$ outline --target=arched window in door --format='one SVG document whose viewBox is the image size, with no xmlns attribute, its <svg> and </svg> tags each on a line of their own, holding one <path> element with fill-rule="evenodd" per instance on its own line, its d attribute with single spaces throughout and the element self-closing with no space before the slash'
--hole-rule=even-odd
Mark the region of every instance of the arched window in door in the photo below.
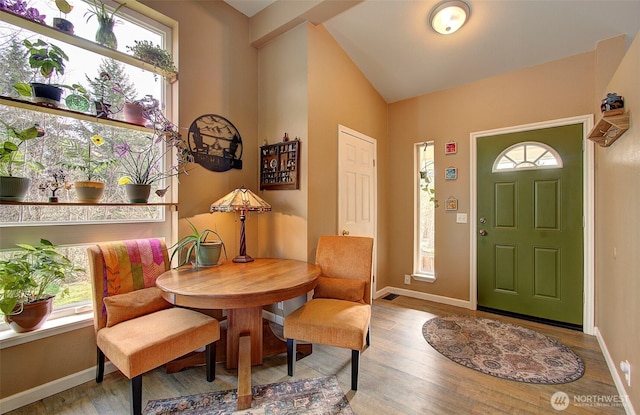
<svg viewBox="0 0 640 415">
<path fill-rule="evenodd" d="M 538 142 L 522 142 L 511 146 L 500 153 L 494 162 L 492 172 L 503 172 L 521 170 L 541 169 L 548 168 L 563 168 L 563 163 L 561 158 L 556 150 L 546 144 Z"/>
</svg>

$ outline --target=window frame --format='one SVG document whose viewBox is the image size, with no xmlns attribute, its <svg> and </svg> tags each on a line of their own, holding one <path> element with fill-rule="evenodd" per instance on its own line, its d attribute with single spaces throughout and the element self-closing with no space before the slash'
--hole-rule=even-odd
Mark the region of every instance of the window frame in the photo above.
<svg viewBox="0 0 640 415">
<path fill-rule="evenodd" d="M 57 223 L 15 224 L 1 227 L 0 250 L 12 250 L 16 243 L 22 242 L 36 244 L 43 237 L 62 247 L 80 247 L 103 241 L 153 237 L 164 238 L 170 246 L 177 238 L 177 210 L 175 206 L 178 202 L 178 178 L 174 176 L 164 181 L 166 185 L 170 185 L 170 190 L 165 196 L 166 205 L 162 207 L 161 218 L 118 222 L 110 221 L 102 223 L 93 221 L 83 223 L 55 224 Z M 177 22 L 146 7 L 134 4 L 132 9 L 127 6 L 118 11 L 118 16 L 161 35 L 163 47 L 171 52 L 177 37 Z M 52 327 L 68 324 L 75 325 L 85 320 L 92 319 L 93 311 L 92 303 L 89 299 L 88 303 L 83 302 L 76 305 L 64 306 L 54 310 L 47 320 L 42 330 L 50 332 Z M 177 103 L 177 93 L 178 83 L 176 79 L 169 82 L 158 76 L 157 82 L 162 82 L 163 95 L 160 99 L 164 103 L 166 117 L 179 126 Z M 4 341 L 7 337 L 24 336 L 31 339 L 34 334 L 22 333 L 14 333 L 2 319 L 0 323 L 0 346 L 4 346 Z M 119 59 L 119 53 L 105 48 L 102 56 L 127 63 L 133 59 L 125 56 L 125 60 Z M 27 21 L 22 25 L 21 19 L 17 18 L 20 27 L 48 36 L 38 30 L 40 25 Z M 11 25 L 16 25 L 14 17 L 9 12 L 0 11 L 0 20 Z M 169 165 L 176 156 L 174 149 L 165 163 Z M 112 7 L 118 3 L 106 0 L 105 4 Z M 51 322 L 62 317 L 66 317 L 61 323 Z M 146 64 L 140 63 L 146 70 L 154 71 Z M 95 52 L 96 47 L 89 45 L 88 50 Z M 56 39 L 56 43 L 74 43 L 62 41 Z M 56 329 L 51 333 L 55 334 L 61 330 Z"/>
</svg>

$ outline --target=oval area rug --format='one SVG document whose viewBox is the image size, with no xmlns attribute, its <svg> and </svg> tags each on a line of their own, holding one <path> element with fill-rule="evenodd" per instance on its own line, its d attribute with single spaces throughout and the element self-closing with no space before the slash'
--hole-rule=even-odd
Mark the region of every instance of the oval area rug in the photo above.
<svg viewBox="0 0 640 415">
<path fill-rule="evenodd" d="M 436 350 L 453 361 L 467 367 L 496 377 L 528 383 L 545 384 L 559 384 L 571 382 L 580 378 L 584 372 L 584 363 L 571 349 L 555 340 L 527 328 L 490 319 L 460 316 L 435 317 L 424 324 L 422 330 L 425 340 Z"/>
</svg>

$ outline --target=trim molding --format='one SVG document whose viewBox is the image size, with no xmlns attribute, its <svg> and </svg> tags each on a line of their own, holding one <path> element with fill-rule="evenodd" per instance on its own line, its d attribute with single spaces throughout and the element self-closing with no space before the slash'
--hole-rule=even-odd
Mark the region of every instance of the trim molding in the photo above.
<svg viewBox="0 0 640 415">
<path fill-rule="evenodd" d="M 379 298 L 389 294 L 395 294 L 435 302 L 459 307 L 467 309 L 475 309 L 475 306 L 470 301 L 464 300 L 432 294 L 409 290 L 395 287 L 388 286 L 380 290 L 375 293 L 375 298 Z"/>
<path fill-rule="evenodd" d="M 18 393 L 7 397 L 0 400 L 0 412 L 5 413 L 64 391 L 90 381 L 95 381 L 96 366 L 78 372 L 55 380 Z M 105 362 L 105 374 L 111 373 L 117 370 L 111 362 Z"/>
<path fill-rule="evenodd" d="M 627 415 L 635 415 L 636 413 L 625 389 L 623 381 L 618 372 L 617 367 L 612 357 L 609 352 L 604 339 L 597 326 L 594 329 L 594 334 L 598 342 L 610 372 L 619 395 L 624 398 L 622 401 Z"/>
<path fill-rule="evenodd" d="M 595 231 L 595 217 L 594 213 L 595 199 L 595 180 L 594 175 L 595 157 L 594 142 L 588 140 L 587 136 L 593 125 L 593 114 L 565 118 L 490 130 L 474 132 L 470 133 L 470 211 L 469 215 L 470 221 L 470 300 L 475 310 L 477 302 L 477 224 L 475 219 L 477 215 L 477 140 L 482 137 L 577 124 L 583 124 L 583 221 L 584 225 L 583 244 L 584 283 L 583 328 L 584 333 L 593 335 L 595 322 L 595 265 L 594 261 L 595 255 L 594 239 Z"/>
</svg>

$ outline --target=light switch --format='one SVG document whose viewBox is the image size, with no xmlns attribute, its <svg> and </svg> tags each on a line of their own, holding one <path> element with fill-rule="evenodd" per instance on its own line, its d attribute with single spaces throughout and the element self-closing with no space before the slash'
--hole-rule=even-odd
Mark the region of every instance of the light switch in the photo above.
<svg viewBox="0 0 640 415">
<path fill-rule="evenodd" d="M 457 213 L 456 219 L 456 223 L 467 223 L 467 214 L 465 213 Z"/>
</svg>

